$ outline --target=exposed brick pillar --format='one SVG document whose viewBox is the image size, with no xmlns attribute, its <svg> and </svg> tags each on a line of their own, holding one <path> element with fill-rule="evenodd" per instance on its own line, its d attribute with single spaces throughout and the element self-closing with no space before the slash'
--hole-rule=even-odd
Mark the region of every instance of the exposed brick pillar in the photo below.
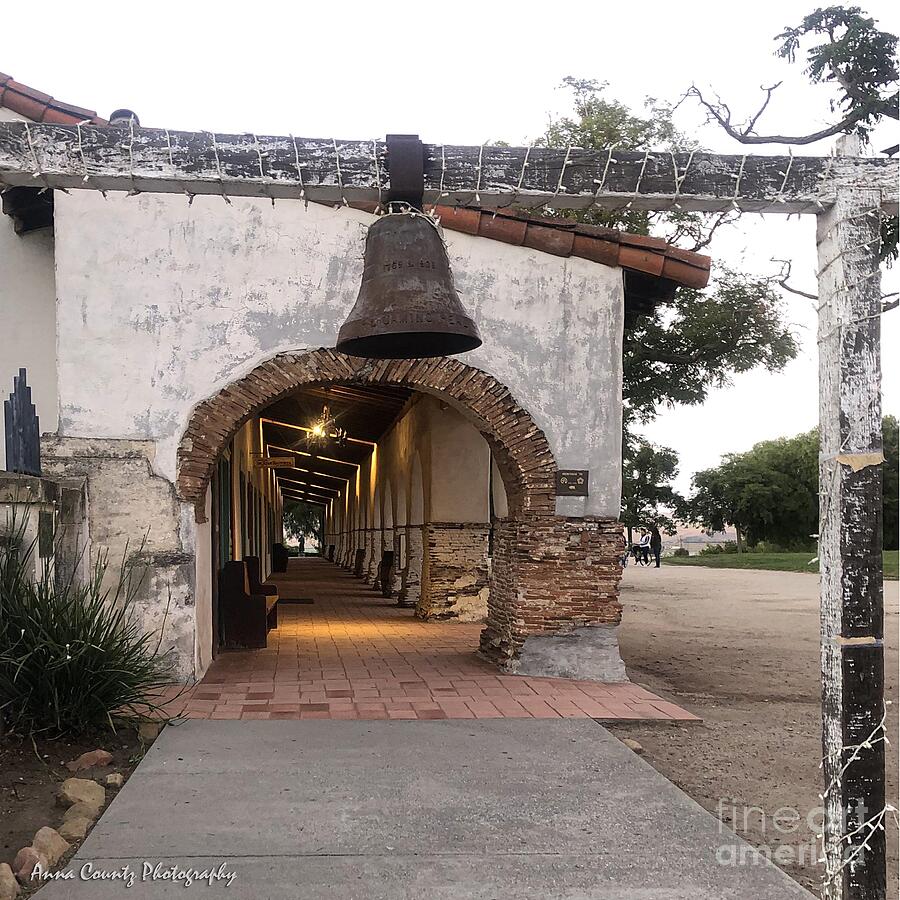
<svg viewBox="0 0 900 900">
<path fill-rule="evenodd" d="M 423 618 L 458 618 L 464 621 L 477 621 L 483 619 L 487 611 L 488 579 L 487 555 L 489 527 L 486 523 L 461 524 L 453 523 L 427 523 L 424 527 L 424 551 L 427 557 L 427 577 L 423 582 L 416 614 Z"/>
<path fill-rule="evenodd" d="M 616 520 L 595 518 L 571 519 L 555 516 L 498 521 L 495 533 L 488 616 L 481 638 L 481 651 L 507 669 L 523 674 L 559 676 L 617 682 L 627 678 L 618 650 L 617 627 L 622 617 L 618 594 L 620 577 L 621 525 Z"/>
<path fill-rule="evenodd" d="M 406 554 L 401 575 L 401 582 L 397 597 L 399 606 L 409 608 L 416 607 L 420 598 L 423 573 L 423 551 L 424 543 L 423 534 L 424 526 L 407 526 Z"/>
</svg>

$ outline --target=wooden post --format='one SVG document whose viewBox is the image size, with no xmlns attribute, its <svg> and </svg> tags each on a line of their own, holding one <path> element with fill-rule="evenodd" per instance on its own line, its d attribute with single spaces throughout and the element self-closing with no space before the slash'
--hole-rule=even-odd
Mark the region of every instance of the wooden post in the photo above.
<svg viewBox="0 0 900 900">
<path fill-rule="evenodd" d="M 883 900 L 886 891 L 884 814 L 885 798 L 883 655 L 882 470 L 879 247 L 881 192 L 872 188 L 841 186 L 833 206 L 819 215 L 817 235 L 819 268 L 820 500 L 821 648 L 823 686 L 824 834 L 826 881 L 822 896 L 829 900 Z M 838 153 L 859 153 L 846 139 Z"/>
</svg>

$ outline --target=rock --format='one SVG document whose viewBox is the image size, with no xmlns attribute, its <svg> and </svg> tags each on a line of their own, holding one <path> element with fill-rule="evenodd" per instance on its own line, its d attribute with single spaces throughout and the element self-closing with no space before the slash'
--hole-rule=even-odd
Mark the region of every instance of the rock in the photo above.
<svg viewBox="0 0 900 900">
<path fill-rule="evenodd" d="M 162 723 L 149 721 L 147 722 L 142 722 L 138 728 L 138 737 L 142 743 L 149 743 L 156 739 L 160 732 L 162 727 Z"/>
<path fill-rule="evenodd" d="M 46 872 L 49 868 L 47 859 L 33 847 L 29 846 L 22 849 L 17 853 L 13 863 L 12 868 L 18 881 L 23 885 L 29 883 L 34 869 L 38 864 Z"/>
<path fill-rule="evenodd" d="M 102 808 L 101 804 L 85 802 L 79 802 L 71 806 L 63 815 L 63 821 L 67 822 L 77 818 L 87 818 L 92 822 L 98 818 Z"/>
<path fill-rule="evenodd" d="M 83 840 L 88 830 L 95 819 L 83 816 L 75 816 L 64 821 L 59 830 L 60 835 L 67 841 L 71 842 L 75 842 Z M 3 900 L 2 893 L 0 893 L 0 900 Z"/>
<path fill-rule="evenodd" d="M 81 802 L 96 804 L 102 806 L 105 801 L 105 789 L 95 781 L 77 778 L 69 778 L 64 781 L 58 793 L 58 802 L 65 807 Z"/>
<path fill-rule="evenodd" d="M 644 753 L 644 747 L 637 741 L 630 738 L 622 738 L 622 743 L 634 752 L 640 755 Z"/>
<path fill-rule="evenodd" d="M 20 888 L 12 869 L 8 863 L 0 863 L 0 900 L 15 900 L 19 893 Z"/>
<path fill-rule="evenodd" d="M 112 754 L 105 750 L 97 749 L 96 750 L 85 752 L 76 759 L 67 763 L 66 766 L 69 771 L 75 773 L 90 768 L 107 766 L 113 759 Z"/>
<path fill-rule="evenodd" d="M 54 866 L 70 848 L 69 843 L 53 828 L 44 825 L 35 835 L 31 846 L 45 856 L 50 866 Z"/>
<path fill-rule="evenodd" d="M 124 776 L 120 773 L 116 772 L 108 775 L 105 780 L 106 785 L 116 788 L 120 788 L 124 783 Z"/>
</svg>

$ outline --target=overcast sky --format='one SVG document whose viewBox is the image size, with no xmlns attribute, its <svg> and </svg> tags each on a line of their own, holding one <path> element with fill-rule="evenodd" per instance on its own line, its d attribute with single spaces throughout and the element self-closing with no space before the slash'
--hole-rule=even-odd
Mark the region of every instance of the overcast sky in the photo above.
<svg viewBox="0 0 900 900">
<path fill-rule="evenodd" d="M 51 15 L 19 3 L 4 10 L 0 70 L 35 88 L 105 114 L 122 105 L 136 111 L 144 125 L 181 129 L 346 138 L 380 138 L 390 132 L 417 132 L 427 142 L 478 144 L 493 138 L 519 144 L 542 134 L 549 116 L 570 112 L 570 96 L 558 86 L 565 75 L 609 81 L 609 95 L 638 107 L 646 96 L 675 100 L 692 82 L 715 88 L 737 114 L 755 111 L 761 84 L 785 80 L 760 128 L 803 133 L 829 122 L 829 88 L 805 86 L 801 65 L 790 66 L 772 56 L 773 36 L 814 9 L 818 2 L 758 0 L 748 8 L 719 2 L 567 3 L 536 4 L 459 0 L 447 4 L 408 2 L 309 4 L 274 0 L 262 5 L 157 1 L 145 7 L 119 2 L 51 3 Z M 704 406 L 665 411 L 646 432 L 651 439 L 677 449 L 683 462 L 678 487 L 687 490 L 692 472 L 717 463 L 722 453 L 747 449 L 755 442 L 812 428 L 817 420 L 815 316 L 811 301 L 788 297 L 789 315 L 803 344 L 800 357 L 778 376 L 756 372 L 737 377 L 732 388 L 714 391 Z M 748 216 L 709 248 L 714 258 L 759 274 L 773 272 L 772 257 L 792 259 L 797 287 L 815 291 L 814 217 L 793 218 Z M 900 309 L 885 316 L 883 332 L 885 411 L 900 413 L 897 385 L 900 353 Z M 741 152 L 739 146 L 704 122 L 695 105 L 679 110 L 679 125 L 719 152 Z M 896 35 L 900 24 L 897 3 L 858 1 Z M 873 144 L 876 150 L 897 142 L 897 130 L 886 127 Z M 896 269 L 885 278 L 883 290 L 898 290 Z M 829 143 L 799 149 L 797 153 L 828 153 Z M 774 146 L 753 152 L 780 152 Z"/>
</svg>

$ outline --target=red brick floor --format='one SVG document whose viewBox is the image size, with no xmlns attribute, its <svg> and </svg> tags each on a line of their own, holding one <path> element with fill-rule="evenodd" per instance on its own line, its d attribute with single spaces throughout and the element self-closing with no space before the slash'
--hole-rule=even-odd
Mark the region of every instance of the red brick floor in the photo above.
<svg viewBox="0 0 900 900">
<path fill-rule="evenodd" d="M 313 597 L 313 605 L 279 603 L 279 628 L 271 632 L 266 650 L 222 652 L 199 684 L 167 703 L 165 715 L 220 719 L 423 719 L 517 717 L 698 721 L 695 716 L 633 683 L 615 684 L 498 674 L 497 669 L 476 654 L 481 624 L 422 621 L 333 564 L 313 558 L 292 561 L 289 574 L 275 577 L 281 597 Z"/>
</svg>

